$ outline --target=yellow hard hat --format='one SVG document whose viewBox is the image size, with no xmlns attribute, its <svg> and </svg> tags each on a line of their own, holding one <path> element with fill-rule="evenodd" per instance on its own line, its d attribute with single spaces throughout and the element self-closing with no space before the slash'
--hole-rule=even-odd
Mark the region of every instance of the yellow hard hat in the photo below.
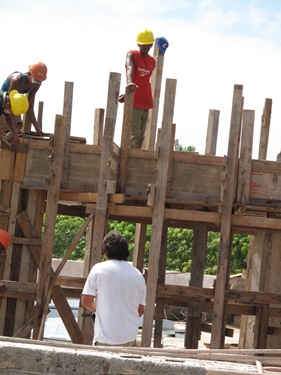
<svg viewBox="0 0 281 375">
<path fill-rule="evenodd" d="M 21 94 L 16 90 L 12 90 L 9 95 L 11 105 L 11 109 L 12 113 L 16 116 L 26 113 L 29 107 L 29 103 L 27 98 L 26 95 L 22 94 Z"/>
<path fill-rule="evenodd" d="M 138 44 L 143 45 L 153 44 L 154 42 L 154 36 L 151 30 L 146 29 L 138 33 L 137 38 L 137 40 L 136 40 Z"/>
</svg>

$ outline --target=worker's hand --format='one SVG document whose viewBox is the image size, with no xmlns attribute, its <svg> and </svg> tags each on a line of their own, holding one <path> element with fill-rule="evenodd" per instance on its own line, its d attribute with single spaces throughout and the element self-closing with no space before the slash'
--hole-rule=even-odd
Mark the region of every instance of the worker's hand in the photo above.
<svg viewBox="0 0 281 375">
<path fill-rule="evenodd" d="M 14 150 L 18 150 L 20 146 L 20 143 L 18 135 L 13 135 L 13 137 L 11 139 L 11 144 Z"/>
<path fill-rule="evenodd" d="M 140 317 L 144 314 L 144 312 L 145 306 L 140 304 L 138 307 L 139 318 Z"/>
<path fill-rule="evenodd" d="M 129 92 L 135 92 L 135 89 L 139 87 L 134 83 L 129 83 L 128 82 L 127 87 L 129 90 Z"/>
<path fill-rule="evenodd" d="M 121 94 L 118 98 L 118 102 L 120 103 L 124 103 L 125 99 L 125 94 Z"/>
</svg>

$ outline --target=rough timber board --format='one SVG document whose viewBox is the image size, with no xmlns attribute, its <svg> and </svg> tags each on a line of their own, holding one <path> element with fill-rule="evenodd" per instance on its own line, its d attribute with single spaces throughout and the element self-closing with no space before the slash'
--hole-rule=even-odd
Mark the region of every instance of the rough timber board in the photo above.
<svg viewBox="0 0 281 375">
<path fill-rule="evenodd" d="M 131 157 L 128 161 L 127 169 L 126 182 L 125 193 L 129 194 L 138 195 L 145 195 L 147 187 L 151 183 L 155 183 L 157 160 L 155 159 L 137 158 Z"/>
<path fill-rule="evenodd" d="M 250 183 L 250 194 L 249 196 L 250 204 L 257 205 L 262 205 L 276 207 L 280 207 L 281 187 L 280 188 L 281 176 L 281 163 L 279 162 L 268 161 L 258 160 L 252 160 L 251 174 Z"/>
<path fill-rule="evenodd" d="M 0 151 L 0 173 L 1 179 L 6 180 L 8 180 L 10 175 L 10 165 L 12 161 L 12 153 L 9 149 L 5 148 L 1 148 Z"/>
<path fill-rule="evenodd" d="M 225 168 L 223 165 L 219 166 L 215 165 L 194 164 L 179 162 L 174 162 L 173 167 L 173 174 L 170 197 L 175 199 L 198 200 L 206 200 L 219 202 L 221 175 Z"/>
<path fill-rule="evenodd" d="M 185 157 L 180 157 L 174 158 L 171 185 L 170 197 L 174 199 L 212 201 L 218 202 L 220 192 L 219 188 L 221 181 L 221 176 L 225 169 L 223 157 L 212 158 L 196 155 L 196 157 L 185 152 Z M 128 164 L 125 193 L 133 195 L 145 195 L 148 184 L 155 184 L 156 171 L 157 165 L 157 160 L 152 158 L 144 158 L 142 154 L 129 157 Z"/>
<path fill-rule="evenodd" d="M 95 154 L 79 153 L 70 153 L 69 161 L 68 178 L 68 182 L 82 182 L 85 184 L 89 183 L 93 184 L 96 180 L 96 184 L 97 184 L 99 173 L 100 155 Z M 48 178 L 49 174 L 49 166 L 48 159 L 50 155 L 50 151 L 48 150 L 32 149 L 28 151 L 25 174 L 25 178 Z"/>
<path fill-rule="evenodd" d="M 50 166 L 49 167 L 48 159 L 51 153 L 51 151 L 47 149 L 30 149 L 28 152 L 26 162 L 25 177 L 40 178 L 48 178 L 49 174 L 49 170 Z"/>
<path fill-rule="evenodd" d="M 68 182 L 82 182 L 86 184 L 89 183 L 93 183 L 98 184 L 98 178 L 100 171 L 100 155 L 85 154 L 75 153 L 70 153 L 69 159 Z"/>
</svg>

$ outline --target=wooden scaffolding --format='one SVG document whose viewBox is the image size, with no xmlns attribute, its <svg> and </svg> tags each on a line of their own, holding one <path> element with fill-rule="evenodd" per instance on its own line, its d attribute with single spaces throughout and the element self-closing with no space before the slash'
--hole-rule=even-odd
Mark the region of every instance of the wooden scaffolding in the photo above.
<svg viewBox="0 0 281 375">
<path fill-rule="evenodd" d="M 44 326 L 50 300 L 53 300 L 73 343 L 91 344 L 91 320 L 82 318 L 83 308 L 77 323 L 66 298 L 79 298 L 87 275 L 92 265 L 101 260 L 101 244 L 107 229 L 107 222 L 111 219 L 136 223 L 136 234 L 133 264 L 142 271 L 147 224 L 152 226 L 147 278 L 147 306 L 145 311 L 142 334 L 142 347 L 150 347 L 154 335 L 153 346 L 161 347 L 163 313 L 165 305 L 176 305 L 188 308 L 185 339 L 185 348 L 197 348 L 201 332 L 202 312 L 212 312 L 211 349 L 224 348 L 227 314 L 254 316 L 260 329 L 255 332 L 259 339 L 255 341 L 256 348 L 264 347 L 269 330 L 268 317 L 281 317 L 281 293 L 230 289 L 230 270 L 232 233 L 247 233 L 253 235 L 259 231 L 281 231 L 281 190 L 278 184 L 281 172 L 280 162 L 266 161 L 266 155 L 272 100 L 266 99 L 262 122 L 259 160 L 252 160 L 254 111 L 243 109 L 243 85 L 234 85 L 227 156 L 215 156 L 219 117 L 219 110 L 210 110 L 209 115 L 205 154 L 174 151 L 175 131 L 173 116 L 177 80 L 167 79 L 165 85 L 162 125 L 156 135 L 164 55 L 155 50 L 154 54 L 158 62 L 152 84 L 156 106 L 150 115 L 144 149 L 129 149 L 129 133 L 132 110 L 133 94 L 127 93 L 124 109 L 121 144 L 117 146 L 113 141 L 117 114 L 121 75 L 110 72 L 106 110 L 96 108 L 93 144 L 87 144 L 85 139 L 71 136 L 71 120 L 73 83 L 66 81 L 63 114 L 56 116 L 54 133 L 44 137 L 30 136 L 20 138 L 21 146 L 16 153 L 2 140 L 0 147 L 1 182 L 0 209 L 0 227 L 9 231 L 13 237 L 13 244 L 1 259 L 0 276 L 1 303 L 0 308 L 0 335 L 43 340 Z M 194 230 L 191 279 L 189 285 L 183 286 L 165 284 L 167 233 L 169 227 L 188 228 Z M 56 218 L 58 214 L 86 217 L 86 221 L 57 270 L 52 269 L 52 254 Z M 203 281 L 208 230 L 221 233 L 219 266 L 215 288 L 203 288 Z M 87 230 L 87 245 L 83 278 L 61 276 L 60 273 L 77 242 Z M 42 117 L 42 103 L 40 103 L 38 118 Z"/>
</svg>

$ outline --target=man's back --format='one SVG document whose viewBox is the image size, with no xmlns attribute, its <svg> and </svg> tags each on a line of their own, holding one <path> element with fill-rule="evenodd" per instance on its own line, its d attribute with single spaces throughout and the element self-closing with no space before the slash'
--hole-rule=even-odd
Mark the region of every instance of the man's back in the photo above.
<svg viewBox="0 0 281 375">
<path fill-rule="evenodd" d="M 107 344 L 117 345 L 135 340 L 137 334 L 139 317 L 138 310 L 139 304 L 145 305 L 146 290 L 145 283 L 143 276 L 138 270 L 125 261 L 115 260 L 109 260 L 97 264 L 92 268 L 84 288 L 83 294 L 93 294 L 96 298 L 95 341 Z"/>
</svg>

